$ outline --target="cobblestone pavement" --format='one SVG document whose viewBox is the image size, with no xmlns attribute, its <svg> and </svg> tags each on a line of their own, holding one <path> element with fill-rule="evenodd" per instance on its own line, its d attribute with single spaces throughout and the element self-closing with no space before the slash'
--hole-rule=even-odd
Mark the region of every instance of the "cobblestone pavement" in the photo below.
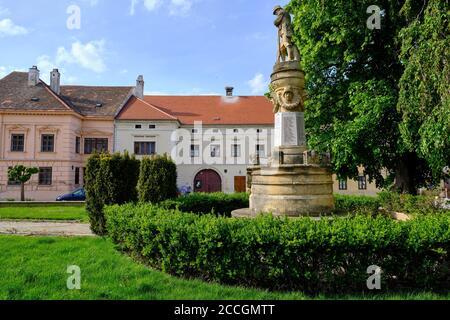
<svg viewBox="0 0 450 320">
<path fill-rule="evenodd" d="M 90 229 L 90 225 L 86 224 L 70 222 L 57 222 L 41 221 L 37 222 L 33 221 L 0 221 L 0 234 L 19 235 L 25 235 L 70 236 L 94 236 Z"/>
</svg>

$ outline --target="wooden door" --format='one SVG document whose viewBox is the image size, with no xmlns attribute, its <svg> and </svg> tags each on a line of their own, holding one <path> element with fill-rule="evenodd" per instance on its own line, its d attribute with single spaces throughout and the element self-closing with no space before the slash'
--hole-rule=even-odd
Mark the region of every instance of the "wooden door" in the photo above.
<svg viewBox="0 0 450 320">
<path fill-rule="evenodd" d="M 222 192 L 222 182 L 221 178 L 217 172 L 213 170 L 203 170 L 198 173 L 195 178 L 194 183 L 194 192 L 205 192 L 209 193 L 216 192 Z"/>
<path fill-rule="evenodd" d="M 246 192 L 246 177 L 244 176 L 235 176 L 234 179 L 234 184 L 235 192 Z"/>
</svg>

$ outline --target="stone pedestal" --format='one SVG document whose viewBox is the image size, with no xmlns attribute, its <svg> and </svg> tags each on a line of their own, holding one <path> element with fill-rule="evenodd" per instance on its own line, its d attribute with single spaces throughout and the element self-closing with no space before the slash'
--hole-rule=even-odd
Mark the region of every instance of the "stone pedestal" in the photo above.
<svg viewBox="0 0 450 320">
<path fill-rule="evenodd" d="M 271 79 L 271 93 L 275 114 L 275 145 L 273 151 L 271 164 L 267 167 L 257 166 L 249 168 L 248 174 L 251 185 L 250 208 L 238 210 L 232 213 L 234 217 L 252 217 L 262 212 L 293 217 L 304 216 L 319 216 L 331 213 L 334 209 L 334 202 L 332 174 L 329 167 L 320 160 L 320 156 L 308 156 L 313 152 L 307 152 L 307 144 L 305 132 L 304 103 L 306 96 L 304 89 L 304 76 L 298 61 L 290 61 L 276 64 Z"/>
<path fill-rule="evenodd" d="M 252 176 L 252 184 L 250 200 L 250 206 L 256 213 L 263 212 L 267 213 L 270 212 L 276 215 L 299 216 L 318 216 L 330 213 L 334 208 L 333 183 L 331 173 L 328 168 L 322 167 L 318 165 L 288 165 L 273 167 L 261 168 L 253 171 Z"/>
</svg>

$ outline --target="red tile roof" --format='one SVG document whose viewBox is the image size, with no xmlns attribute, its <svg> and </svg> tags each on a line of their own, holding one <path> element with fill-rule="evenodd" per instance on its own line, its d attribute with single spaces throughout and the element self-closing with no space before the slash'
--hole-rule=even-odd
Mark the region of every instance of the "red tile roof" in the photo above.
<svg viewBox="0 0 450 320">
<path fill-rule="evenodd" d="M 177 118 L 165 112 L 138 98 L 133 96 L 127 103 L 118 115 L 117 119 L 124 120 L 166 120 L 177 121 Z"/>
<path fill-rule="evenodd" d="M 235 96 L 231 97 L 215 96 L 146 96 L 144 99 L 146 103 L 151 105 L 163 112 L 176 118 L 181 123 L 187 125 L 192 125 L 196 121 L 202 121 L 204 125 L 273 125 L 274 121 L 273 108 L 269 100 L 263 96 Z M 158 115 L 153 109 L 146 107 L 141 103 L 131 103 L 129 102 L 123 112 L 121 112 L 117 118 L 119 120 L 159 120 Z"/>
</svg>

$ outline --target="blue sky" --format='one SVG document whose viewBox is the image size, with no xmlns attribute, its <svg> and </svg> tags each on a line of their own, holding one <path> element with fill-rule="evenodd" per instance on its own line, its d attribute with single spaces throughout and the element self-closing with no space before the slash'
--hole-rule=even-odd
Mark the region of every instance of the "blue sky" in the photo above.
<svg viewBox="0 0 450 320">
<path fill-rule="evenodd" d="M 137 75 L 144 74 L 147 94 L 201 95 L 206 94 L 223 94 L 225 85 L 235 86 L 235 95 L 260 95 L 267 91 L 267 85 L 276 56 L 276 29 L 273 25 L 272 9 L 277 4 L 285 5 L 289 0 L 79 0 L 73 1 L 57 0 L 0 0 L 0 78 L 14 70 L 26 70 L 36 63 L 41 71 L 41 78 L 48 82 L 48 74 L 55 66 L 62 72 L 62 84 L 105 85 L 134 85 Z M 74 8 L 80 8 L 80 28 L 68 28 L 67 23 L 76 27 L 77 20 L 73 18 Z"/>
</svg>

